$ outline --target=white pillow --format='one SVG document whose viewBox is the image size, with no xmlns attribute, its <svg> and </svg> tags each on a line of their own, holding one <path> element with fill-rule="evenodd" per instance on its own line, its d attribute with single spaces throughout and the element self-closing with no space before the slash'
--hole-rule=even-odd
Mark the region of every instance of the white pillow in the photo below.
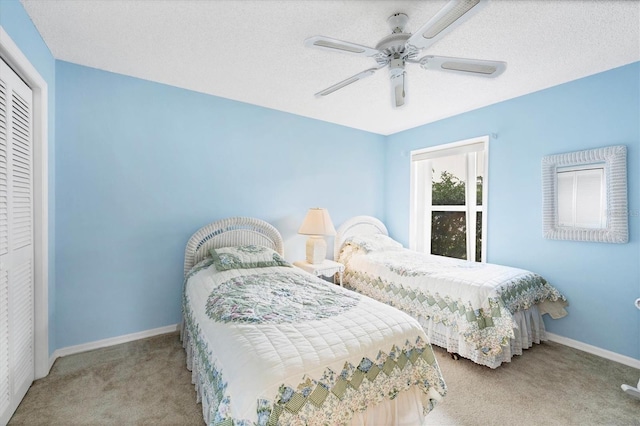
<svg viewBox="0 0 640 426">
<path fill-rule="evenodd" d="M 388 236 L 381 234 L 368 234 L 364 235 L 358 235 L 350 237 L 345 240 L 345 244 L 353 245 L 363 250 L 368 253 L 374 251 L 395 250 L 403 247 L 402 244 Z"/>
</svg>

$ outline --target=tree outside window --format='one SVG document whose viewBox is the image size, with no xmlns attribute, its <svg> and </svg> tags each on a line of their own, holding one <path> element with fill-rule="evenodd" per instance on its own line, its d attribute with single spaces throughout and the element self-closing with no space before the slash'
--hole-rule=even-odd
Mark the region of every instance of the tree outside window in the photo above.
<svg viewBox="0 0 640 426">
<path fill-rule="evenodd" d="M 467 259 L 466 238 L 466 212 L 432 212 L 431 254 L 463 259 Z M 451 173 L 442 171 L 439 181 L 432 181 L 432 205 L 465 205 L 465 183 Z M 482 212 L 477 212 L 476 224 L 475 261 L 482 261 Z M 476 180 L 476 198 L 481 206 L 483 176 L 478 176 Z"/>
</svg>

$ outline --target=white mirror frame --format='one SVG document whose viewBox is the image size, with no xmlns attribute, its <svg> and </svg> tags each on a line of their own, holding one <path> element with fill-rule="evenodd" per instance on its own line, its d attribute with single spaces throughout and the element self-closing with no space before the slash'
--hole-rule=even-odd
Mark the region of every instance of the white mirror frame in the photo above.
<svg viewBox="0 0 640 426">
<path fill-rule="evenodd" d="M 611 146 L 596 149 L 545 156 L 542 161 L 543 195 L 543 231 L 544 237 L 549 239 L 617 243 L 628 243 L 627 177 L 626 164 L 626 146 Z M 557 191 L 557 169 L 563 167 L 586 165 L 597 163 L 603 163 L 605 170 L 606 207 L 606 228 L 598 229 L 592 229 L 562 226 L 558 226 Z"/>
</svg>

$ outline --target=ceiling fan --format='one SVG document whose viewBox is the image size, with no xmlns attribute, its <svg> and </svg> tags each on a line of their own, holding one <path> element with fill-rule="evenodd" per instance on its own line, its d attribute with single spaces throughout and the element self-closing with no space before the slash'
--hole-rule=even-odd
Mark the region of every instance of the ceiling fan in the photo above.
<svg viewBox="0 0 640 426">
<path fill-rule="evenodd" d="M 416 59 L 420 50 L 428 48 L 480 10 L 487 4 L 489 0 L 450 0 L 439 12 L 413 34 L 404 31 L 409 16 L 402 13 L 396 13 L 388 18 L 387 22 L 392 30 L 391 34 L 381 39 L 374 48 L 323 36 L 314 36 L 305 40 L 304 46 L 374 58 L 377 66 L 368 69 L 335 84 L 315 94 L 316 97 L 323 97 L 373 74 L 379 69 L 389 66 L 391 85 L 392 102 L 394 107 L 400 107 L 405 104 L 405 64 L 416 63 L 426 70 L 438 70 L 491 78 L 497 77 L 505 71 L 507 62 L 497 61 L 459 58 L 429 55 Z"/>
</svg>

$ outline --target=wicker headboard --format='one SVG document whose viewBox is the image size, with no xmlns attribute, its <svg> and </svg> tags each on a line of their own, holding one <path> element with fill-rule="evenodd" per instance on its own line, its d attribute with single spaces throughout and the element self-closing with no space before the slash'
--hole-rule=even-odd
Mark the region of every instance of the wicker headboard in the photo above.
<svg viewBox="0 0 640 426">
<path fill-rule="evenodd" d="M 268 247 L 283 255 L 283 240 L 277 229 L 268 223 L 260 219 L 245 217 L 232 217 L 211 223 L 201 228 L 190 237 L 185 249 L 184 272 L 185 276 L 194 265 L 205 258 L 211 248 L 216 248 L 252 244 L 260 245 Z"/>
<path fill-rule="evenodd" d="M 357 216 L 347 220 L 337 229 L 337 233 L 334 242 L 334 259 L 338 260 L 341 248 L 345 240 L 350 237 L 356 235 L 379 234 L 389 235 L 387 229 L 383 223 L 375 217 L 367 216 Z"/>
</svg>

